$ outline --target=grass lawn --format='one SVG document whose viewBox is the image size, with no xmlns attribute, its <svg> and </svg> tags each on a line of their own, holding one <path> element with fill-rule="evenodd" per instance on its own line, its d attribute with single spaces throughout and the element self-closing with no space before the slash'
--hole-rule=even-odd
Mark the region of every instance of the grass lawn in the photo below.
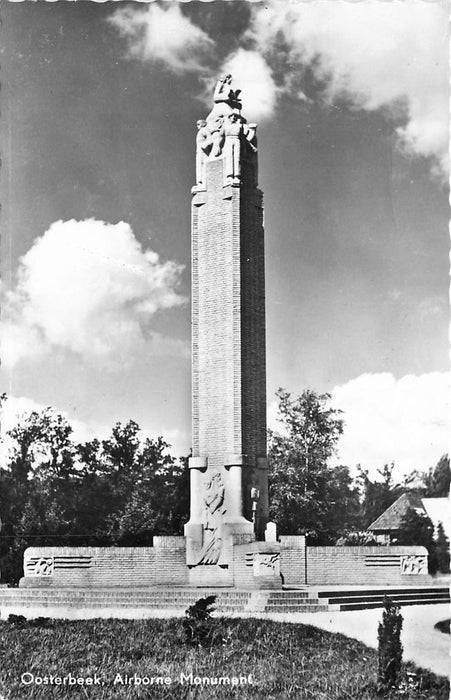
<svg viewBox="0 0 451 700">
<path fill-rule="evenodd" d="M 58 621 L 46 621 L 40 626 L 16 626 L 8 622 L 0 622 L 0 700 L 21 700 L 27 698 L 113 699 L 144 698 L 251 698 L 268 700 L 275 698 L 330 700 L 363 700 L 378 697 L 376 690 L 377 652 L 354 640 L 309 626 L 254 619 L 214 619 L 218 643 L 208 649 L 185 645 L 181 619 Z M 404 667 L 404 693 L 393 692 L 389 697 L 447 699 L 449 695 L 449 681 L 409 664 Z M 74 678 L 92 679 L 92 685 L 61 685 L 35 683 L 35 679 L 56 676 L 62 679 L 70 675 Z M 169 679 L 171 683 L 161 685 L 150 682 L 151 678 Z M 149 679 L 149 684 L 135 684 L 134 674 L 141 679 Z M 215 685 L 197 679 L 204 678 L 220 681 Z M 35 677 L 28 686 L 20 682 L 22 673 L 26 682 Z"/>
</svg>

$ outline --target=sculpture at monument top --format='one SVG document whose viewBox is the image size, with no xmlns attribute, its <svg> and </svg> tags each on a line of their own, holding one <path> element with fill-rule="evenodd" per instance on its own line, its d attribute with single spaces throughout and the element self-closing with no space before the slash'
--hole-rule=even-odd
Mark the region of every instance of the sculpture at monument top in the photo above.
<svg viewBox="0 0 451 700">
<path fill-rule="evenodd" d="M 214 105 L 206 119 L 197 120 L 198 133 L 196 140 L 196 189 L 203 189 L 206 184 L 206 162 L 224 157 L 224 179 L 234 184 L 239 184 L 241 175 L 241 165 L 242 147 L 251 155 L 257 152 L 256 130 L 257 124 L 248 124 L 246 120 L 241 114 L 240 90 L 231 89 L 232 76 L 228 74 L 219 79 L 215 85 L 213 97 Z"/>
<path fill-rule="evenodd" d="M 230 86 L 232 81 L 232 76 L 228 74 L 219 79 L 216 84 L 214 92 L 214 102 L 217 103 L 224 102 L 230 105 L 232 108 L 241 110 L 241 101 L 239 97 L 241 90 L 232 90 Z"/>
</svg>

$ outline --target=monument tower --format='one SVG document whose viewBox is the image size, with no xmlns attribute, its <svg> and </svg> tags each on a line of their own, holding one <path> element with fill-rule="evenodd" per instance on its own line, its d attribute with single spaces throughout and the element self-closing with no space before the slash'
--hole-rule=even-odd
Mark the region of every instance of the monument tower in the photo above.
<svg viewBox="0 0 451 700">
<path fill-rule="evenodd" d="M 268 496 L 266 442 L 265 298 L 263 209 L 262 194 L 258 187 L 257 125 L 247 122 L 241 113 L 240 91 L 231 89 L 231 76 L 227 75 L 216 83 L 213 108 L 205 119 L 197 121 L 196 166 L 196 184 L 192 190 L 192 456 L 189 462 L 191 498 L 190 520 L 184 528 L 187 539 L 187 562 L 189 566 L 214 565 L 227 567 L 232 535 L 255 535 L 255 539 L 262 539 L 268 517 Z"/>
</svg>

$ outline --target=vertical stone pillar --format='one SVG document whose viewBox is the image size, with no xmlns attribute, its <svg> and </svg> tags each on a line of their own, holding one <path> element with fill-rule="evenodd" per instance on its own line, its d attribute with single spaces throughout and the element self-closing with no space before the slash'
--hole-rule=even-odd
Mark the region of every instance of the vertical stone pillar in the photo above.
<svg viewBox="0 0 451 700">
<path fill-rule="evenodd" d="M 264 239 L 262 194 L 257 185 L 257 168 L 256 125 L 248 125 L 242 114 L 237 93 L 230 89 L 230 76 L 226 76 L 216 85 L 213 108 L 206 120 L 198 120 L 197 157 L 197 184 L 193 189 L 192 216 L 192 444 L 193 456 L 190 461 L 191 483 L 191 518 L 184 531 L 188 539 L 188 562 L 190 566 L 206 564 L 228 565 L 226 540 L 236 534 L 253 535 L 251 492 L 258 495 L 255 523 L 258 537 L 263 538 L 268 515 L 266 452 L 265 292 L 264 279 Z"/>
</svg>

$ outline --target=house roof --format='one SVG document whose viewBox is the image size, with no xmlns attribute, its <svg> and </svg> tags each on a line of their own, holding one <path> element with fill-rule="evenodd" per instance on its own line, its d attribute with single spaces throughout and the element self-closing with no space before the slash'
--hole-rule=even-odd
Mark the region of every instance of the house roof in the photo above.
<svg viewBox="0 0 451 700">
<path fill-rule="evenodd" d="M 406 493 L 402 495 L 387 509 L 370 525 L 368 526 L 367 530 L 374 531 L 383 531 L 398 530 L 405 515 L 408 509 L 413 509 L 425 513 L 421 498 L 416 493 Z"/>
</svg>

